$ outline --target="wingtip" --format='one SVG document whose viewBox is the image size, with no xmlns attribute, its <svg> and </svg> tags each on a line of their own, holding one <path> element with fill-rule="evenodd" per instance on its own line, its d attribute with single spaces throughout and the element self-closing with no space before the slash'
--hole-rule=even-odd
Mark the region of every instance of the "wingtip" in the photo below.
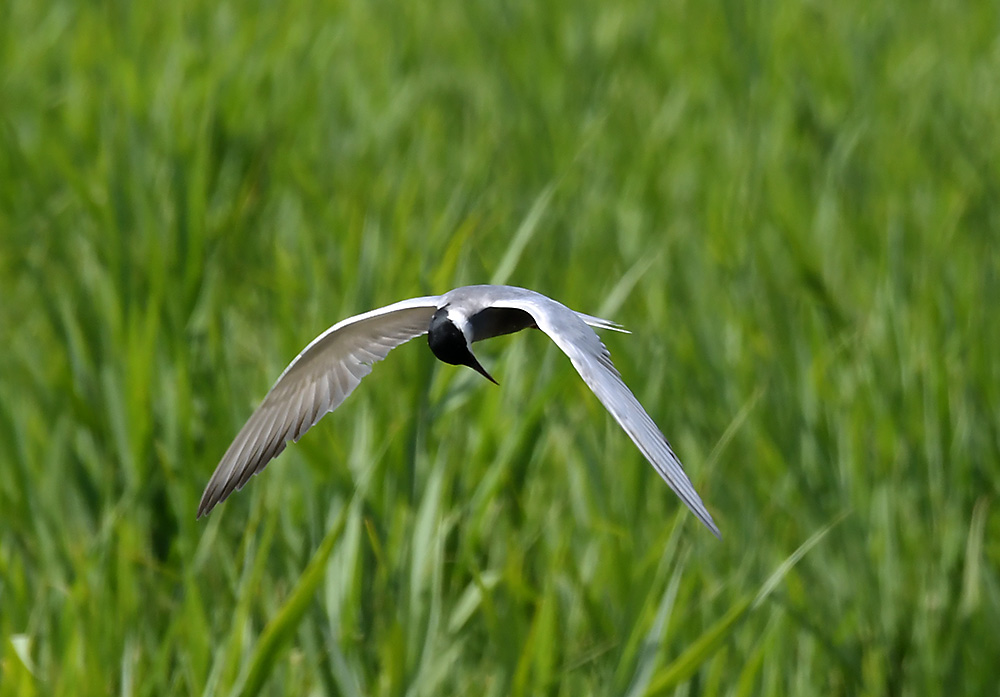
<svg viewBox="0 0 1000 697">
<path fill-rule="evenodd" d="M 199 520 L 208 515 L 214 506 L 214 504 L 208 504 L 204 499 L 199 504 L 196 515 L 196 520 Z"/>
<path fill-rule="evenodd" d="M 200 520 L 210 514 L 213 509 L 226 497 L 220 497 L 214 485 L 214 478 L 208 485 L 203 493 L 197 509 L 196 520 Z"/>
<path fill-rule="evenodd" d="M 699 498 L 697 502 L 698 505 L 694 505 L 684 497 L 680 496 L 688 508 L 701 524 L 705 526 L 717 539 L 721 540 L 722 536 L 720 531 L 713 518 L 704 506 Z"/>
<path fill-rule="evenodd" d="M 696 517 L 700 520 L 717 539 L 721 541 L 722 537 L 721 532 L 711 516 L 707 511 L 703 515 L 696 513 Z"/>
</svg>

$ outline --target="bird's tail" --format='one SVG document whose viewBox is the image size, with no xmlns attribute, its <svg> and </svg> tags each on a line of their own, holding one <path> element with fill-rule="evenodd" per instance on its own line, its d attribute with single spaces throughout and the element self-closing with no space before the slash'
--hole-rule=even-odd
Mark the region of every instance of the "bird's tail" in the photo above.
<svg viewBox="0 0 1000 697">
<path fill-rule="evenodd" d="M 627 334 L 630 334 L 631 332 L 618 323 L 579 312 L 576 312 L 577 316 L 590 326 L 595 328 L 614 331 Z"/>
</svg>

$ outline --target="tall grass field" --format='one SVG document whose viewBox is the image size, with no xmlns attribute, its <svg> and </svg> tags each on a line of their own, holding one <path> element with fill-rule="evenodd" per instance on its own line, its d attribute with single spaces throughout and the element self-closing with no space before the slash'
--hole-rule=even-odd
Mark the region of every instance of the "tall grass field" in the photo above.
<svg viewBox="0 0 1000 697">
<path fill-rule="evenodd" d="M 322 695 L 367 696 L 854 696 L 995 695 L 1000 681 L 1000 16 L 996 2 L 721 0 L 496 2 L 4 0 L 0 5 L 0 696 Z M 673 445 L 723 533 L 719 541 L 682 506 L 546 336 L 530 331 L 477 344 L 477 356 L 501 384 L 435 360 L 422 338 L 395 349 L 346 402 L 205 519 L 194 519 L 201 491 L 229 443 L 285 366 L 312 338 L 340 319 L 396 301 L 478 282 L 532 287 L 580 311 L 619 321 L 634 333 L 602 335 L 620 372 Z"/>
</svg>

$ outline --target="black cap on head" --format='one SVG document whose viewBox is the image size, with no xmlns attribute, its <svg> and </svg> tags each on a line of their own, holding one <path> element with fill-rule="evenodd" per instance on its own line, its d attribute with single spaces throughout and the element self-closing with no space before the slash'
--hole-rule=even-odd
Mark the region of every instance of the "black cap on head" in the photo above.
<svg viewBox="0 0 1000 697">
<path fill-rule="evenodd" d="M 468 343 L 462 331 L 447 315 L 447 308 L 441 308 L 436 311 L 431 319 L 428 331 L 428 345 L 436 357 L 443 362 L 454 365 L 464 365 L 472 368 L 495 384 L 499 383 L 481 366 L 469 348 Z"/>
</svg>

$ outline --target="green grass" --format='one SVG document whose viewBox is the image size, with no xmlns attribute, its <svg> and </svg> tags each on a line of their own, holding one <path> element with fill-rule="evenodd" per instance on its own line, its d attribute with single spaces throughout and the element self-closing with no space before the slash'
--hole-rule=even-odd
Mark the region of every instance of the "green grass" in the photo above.
<svg viewBox="0 0 1000 697">
<path fill-rule="evenodd" d="M 345 695 L 882 695 L 991 694 L 1000 680 L 1000 321 L 1000 144 L 999 17 L 994 3 L 604 2 L 37 2 L 6 0 L 0 17 L 0 695 L 340 694 Z M 406 297 L 489 280 L 533 287 L 585 312 L 610 316 L 635 332 L 604 337 L 620 370 L 675 446 L 724 534 L 721 543 L 695 522 L 601 408 L 557 349 L 540 334 L 515 335 L 484 344 L 479 357 L 502 385 L 436 362 L 420 340 L 396 350 L 346 403 L 204 521 L 193 518 L 201 491 L 226 446 L 285 364 L 315 335 L 340 318 Z"/>
</svg>

